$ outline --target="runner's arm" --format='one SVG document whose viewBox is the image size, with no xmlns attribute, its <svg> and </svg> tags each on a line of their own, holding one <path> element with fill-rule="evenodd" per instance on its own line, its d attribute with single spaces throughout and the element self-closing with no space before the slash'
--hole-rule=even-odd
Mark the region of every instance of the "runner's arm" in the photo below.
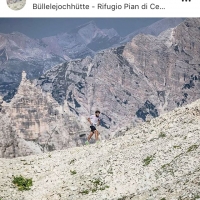
<svg viewBox="0 0 200 200">
<path fill-rule="evenodd" d="M 98 119 L 97 127 L 98 126 L 100 125 L 100 119 Z"/>
<path fill-rule="evenodd" d="M 92 123 L 89 117 L 88 119 L 89 122 L 92 126 Z"/>
</svg>

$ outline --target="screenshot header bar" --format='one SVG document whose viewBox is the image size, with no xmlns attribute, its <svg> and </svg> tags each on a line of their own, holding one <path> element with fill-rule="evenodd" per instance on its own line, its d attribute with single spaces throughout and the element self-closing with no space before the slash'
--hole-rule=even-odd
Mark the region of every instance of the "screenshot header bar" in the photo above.
<svg viewBox="0 0 200 200">
<path fill-rule="evenodd" d="M 9 4 L 10 0 L 2 0 L 0 10 L 0 17 L 199 17 L 200 0 L 120 0 L 122 1 L 112 0 L 105 1 L 99 0 L 72 0 L 47 0 L 49 1 L 41 0 L 18 0 L 20 1 L 14 0 L 16 2 Z"/>
</svg>

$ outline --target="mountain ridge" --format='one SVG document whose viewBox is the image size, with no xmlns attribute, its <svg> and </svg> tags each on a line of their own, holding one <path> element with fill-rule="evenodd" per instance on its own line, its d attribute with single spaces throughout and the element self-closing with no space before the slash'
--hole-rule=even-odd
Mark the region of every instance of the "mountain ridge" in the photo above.
<svg viewBox="0 0 200 200">
<path fill-rule="evenodd" d="M 70 61 L 53 68 L 37 80 L 38 84 L 42 87 L 44 91 L 51 92 L 53 97 L 61 104 L 64 99 L 68 100 L 70 107 L 81 115 L 87 115 L 92 112 L 98 107 L 105 115 L 105 127 L 116 129 L 115 124 L 119 125 L 126 123 L 127 119 L 133 123 L 146 120 L 146 118 L 156 117 L 160 114 L 168 111 L 199 98 L 199 67 L 198 48 L 190 48 L 191 41 L 197 47 L 199 34 L 198 25 L 200 23 L 199 19 L 188 19 L 175 28 L 163 32 L 158 36 L 147 35 L 141 34 L 134 37 L 132 41 L 123 46 L 109 49 L 100 52 L 95 55 L 93 59 L 88 57 L 81 59 Z M 78 102 L 78 107 L 74 101 Z M 119 121 L 117 115 L 121 117 Z"/>
<path fill-rule="evenodd" d="M 64 62 L 71 59 L 78 58 L 84 58 L 88 56 L 92 57 L 99 51 L 103 49 L 109 48 L 113 46 L 120 45 L 122 38 L 115 30 L 111 29 L 102 29 L 98 28 L 94 22 L 90 22 L 86 24 L 82 28 L 78 28 L 79 31 L 74 34 L 69 34 L 68 32 L 64 32 L 53 36 L 40 39 L 34 39 L 29 37 L 22 33 L 14 32 L 9 34 L 1 33 L 0 36 L 0 53 L 4 49 L 6 50 L 4 54 L 0 56 L 0 94 L 4 96 L 4 100 L 8 102 L 12 99 L 15 94 L 20 82 L 22 70 L 26 70 L 28 78 L 33 79 L 37 78 L 47 71 L 47 70 L 56 65 Z M 179 21 L 177 19 L 177 24 Z"/>
</svg>

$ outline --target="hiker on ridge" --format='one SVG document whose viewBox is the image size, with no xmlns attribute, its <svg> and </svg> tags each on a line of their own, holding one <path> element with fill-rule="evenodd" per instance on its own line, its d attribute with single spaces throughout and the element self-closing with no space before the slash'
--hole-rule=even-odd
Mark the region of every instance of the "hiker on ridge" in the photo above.
<svg viewBox="0 0 200 200">
<path fill-rule="evenodd" d="M 99 139 L 98 140 L 99 133 L 97 129 L 96 130 L 96 126 L 99 126 L 100 122 L 100 116 L 99 118 L 100 112 L 99 110 L 96 110 L 94 115 L 91 115 L 88 119 L 88 120 L 90 124 L 91 131 L 89 136 L 88 137 L 88 141 L 87 139 L 86 144 L 89 144 L 89 141 L 93 135 L 94 133 L 95 135 L 95 140 L 98 141 Z"/>
</svg>

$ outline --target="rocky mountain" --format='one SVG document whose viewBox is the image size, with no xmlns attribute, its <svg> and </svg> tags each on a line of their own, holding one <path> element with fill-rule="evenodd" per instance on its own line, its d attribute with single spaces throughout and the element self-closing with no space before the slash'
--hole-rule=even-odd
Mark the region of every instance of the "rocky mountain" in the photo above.
<svg viewBox="0 0 200 200">
<path fill-rule="evenodd" d="M 57 54 L 61 56 L 66 55 L 73 59 L 80 58 L 84 58 L 87 56 L 93 57 L 98 51 L 109 48 L 116 45 L 123 44 L 130 41 L 135 36 L 141 33 L 157 36 L 162 32 L 170 28 L 174 28 L 184 20 L 181 18 L 167 18 L 159 21 L 147 27 L 138 30 L 124 37 L 120 36 L 115 29 L 111 28 L 112 29 L 101 29 L 96 25 L 94 21 L 91 21 L 76 28 L 68 32 L 49 37 L 43 38 L 42 41 L 46 44 L 48 49 L 52 52 Z"/>
<path fill-rule="evenodd" d="M 118 128 L 129 124 L 130 123 L 135 124 L 159 116 L 159 115 L 175 108 L 192 102 L 200 97 L 200 60 L 199 56 L 200 38 L 200 19 L 193 18 L 186 20 L 176 27 L 163 32 L 158 36 L 147 35 L 141 34 L 134 37 L 132 41 L 123 46 L 118 47 L 99 52 L 92 58 L 88 57 L 81 59 L 70 61 L 52 68 L 39 78 L 38 83 L 46 92 L 51 92 L 53 97 L 61 106 L 66 99 L 72 112 L 77 116 L 87 116 L 97 108 L 102 111 L 101 115 L 103 120 L 102 126 L 110 132 L 115 132 Z"/>
<path fill-rule="evenodd" d="M 120 42 L 121 38 L 117 32 L 113 29 L 102 29 L 98 28 L 94 21 L 90 21 L 90 22 L 73 29 L 71 31 L 56 35 L 56 36 L 47 37 L 42 39 L 42 42 L 46 44 L 48 49 L 52 52 L 62 55 L 66 55 L 71 58 L 73 59 L 78 58 L 83 58 L 87 56 L 91 56 L 93 57 L 97 51 L 107 48 L 111 47 L 112 45 L 117 44 Z"/>
<path fill-rule="evenodd" d="M 3 99 L 9 102 L 15 94 L 20 82 L 21 78 L 21 74 L 23 70 L 25 70 L 29 79 L 37 78 L 47 70 L 56 65 L 62 63 L 71 58 L 76 58 L 88 56 L 88 55 L 93 56 L 95 52 L 103 48 L 106 48 L 111 46 L 119 41 L 120 37 L 114 29 L 102 30 L 97 27 L 94 22 L 91 22 L 78 27 L 69 33 L 59 34 L 61 35 L 40 39 L 33 39 L 23 34 L 18 32 L 14 32 L 10 34 L 0 34 L 0 94 L 5 97 Z"/>
<path fill-rule="evenodd" d="M 200 143 L 200 100 L 188 105 L 174 110 L 157 118 L 153 119 L 123 133 L 125 135 L 109 141 L 102 141 L 96 144 L 59 151 L 37 155 L 12 159 L 0 159 L 0 183 L 1 191 L 0 198 L 5 199 L 14 200 L 18 199 L 31 200 L 36 199 L 40 200 L 44 199 L 61 200 L 91 200 L 95 199 L 102 200 L 117 200 L 121 199 L 128 200 L 166 200 L 170 199 L 179 200 L 197 200 L 200 196 L 200 170 L 199 165 Z M 13 178 L 20 175 L 33 180 L 33 185 L 29 191 L 18 191 L 17 187 L 12 183 Z"/>
<path fill-rule="evenodd" d="M 46 70 L 57 64 L 65 61 L 65 59 L 55 54 L 49 53 L 46 48 L 44 43 L 41 42 L 41 41 L 30 38 L 21 33 L 15 32 L 11 34 L 0 34 L 0 94 L 4 96 L 4 100 L 10 101 L 14 94 L 15 94 L 16 90 L 19 85 L 21 78 L 21 74 L 24 69 L 28 73 L 28 78 L 32 79 L 37 78 Z"/>
<path fill-rule="evenodd" d="M 84 136 L 85 134 L 84 130 L 89 131 L 83 126 L 86 126 L 86 117 L 84 117 L 77 119 L 73 113 L 69 111 L 69 107 L 67 103 L 60 105 L 52 98 L 51 94 L 42 92 L 41 87 L 36 87 L 34 81 L 31 81 L 26 78 L 26 73 L 23 71 L 21 82 L 16 94 L 9 104 L 1 101 L 0 121 L 2 130 L 0 133 L 0 157 L 11 158 L 21 156 L 26 156 L 32 154 L 36 154 L 50 151 L 63 149 L 75 146 L 80 146 L 86 141 Z M 80 137 L 81 133 L 83 137 Z"/>
<path fill-rule="evenodd" d="M 36 39 L 30 38 L 23 34 L 18 32 L 14 32 L 10 34 L 0 34 L 0 93 L 8 103 L 10 101 L 16 92 L 21 79 L 21 74 L 24 69 L 27 73 L 27 77 L 30 79 L 38 78 L 42 74 L 52 67 L 71 59 L 78 58 L 84 58 L 87 56 L 93 57 L 98 51 L 130 41 L 136 33 L 131 34 L 126 37 L 121 37 L 113 28 L 109 29 L 101 29 L 92 21 L 91 21 L 76 28 L 70 31 L 53 36 L 40 39 Z M 142 31 L 146 33 L 153 34 L 155 29 L 157 34 L 170 27 L 174 27 L 181 22 L 181 19 L 166 19 L 157 25 L 153 25 L 147 29 L 152 31 Z"/>
<path fill-rule="evenodd" d="M 184 21 L 184 18 L 165 18 L 163 19 L 158 21 L 146 27 L 144 27 L 129 34 L 120 42 L 122 43 L 129 42 L 134 37 L 139 34 L 143 34 L 157 36 L 162 32 L 167 30 L 168 29 L 173 28 L 180 24 L 180 23 Z"/>
</svg>

